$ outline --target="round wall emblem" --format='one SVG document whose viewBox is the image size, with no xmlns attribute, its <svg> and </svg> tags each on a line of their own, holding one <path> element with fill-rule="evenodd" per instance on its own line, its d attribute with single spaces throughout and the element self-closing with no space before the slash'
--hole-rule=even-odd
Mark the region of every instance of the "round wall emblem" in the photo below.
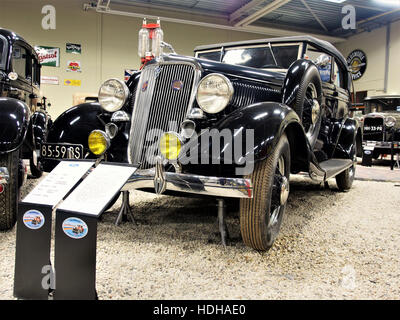
<svg viewBox="0 0 400 320">
<path fill-rule="evenodd" d="M 141 91 L 144 92 L 147 90 L 148 86 L 148 81 L 144 82 L 142 86 Z"/>
<path fill-rule="evenodd" d="M 173 80 L 172 83 L 172 88 L 174 91 L 178 91 L 182 89 L 183 85 L 183 82 L 179 80 Z"/>
<path fill-rule="evenodd" d="M 79 239 L 83 238 L 87 235 L 88 231 L 88 227 L 84 221 L 80 219 L 75 217 L 70 217 L 72 218 L 68 218 L 63 222 L 62 227 L 63 230 L 66 235 L 74 239 Z"/>
<path fill-rule="evenodd" d="M 45 223 L 45 219 L 42 213 L 36 210 L 28 210 L 23 216 L 23 223 L 26 224 L 24 225 L 30 229 L 36 230 L 41 228 L 44 224 Z"/>
<path fill-rule="evenodd" d="M 350 53 L 348 57 L 347 58 L 347 62 L 351 72 L 353 80 L 357 80 L 361 78 L 364 74 L 366 70 L 367 66 L 367 58 L 365 53 L 361 50 L 357 49 Z"/>
</svg>

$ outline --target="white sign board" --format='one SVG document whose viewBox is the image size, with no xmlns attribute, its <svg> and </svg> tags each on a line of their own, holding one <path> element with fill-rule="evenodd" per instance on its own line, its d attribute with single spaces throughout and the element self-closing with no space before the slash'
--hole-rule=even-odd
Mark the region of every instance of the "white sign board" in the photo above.
<svg viewBox="0 0 400 320">
<path fill-rule="evenodd" d="M 58 164 L 56 168 L 52 171 L 24 198 L 23 202 L 30 203 L 48 205 L 54 206 L 58 204 L 76 184 L 88 171 L 93 166 L 94 162 L 88 161 L 63 161 Z"/>
<path fill-rule="evenodd" d="M 57 209 L 97 216 L 104 210 L 107 205 L 121 189 L 129 178 L 135 172 L 137 168 L 133 167 L 107 164 L 99 164 L 67 198 L 60 205 Z"/>
</svg>

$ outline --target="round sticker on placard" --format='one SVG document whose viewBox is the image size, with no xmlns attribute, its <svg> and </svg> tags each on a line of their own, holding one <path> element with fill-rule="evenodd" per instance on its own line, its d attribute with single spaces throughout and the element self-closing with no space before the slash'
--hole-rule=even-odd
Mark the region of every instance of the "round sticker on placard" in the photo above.
<svg viewBox="0 0 400 320">
<path fill-rule="evenodd" d="M 44 225 L 45 219 L 42 213 L 36 210 L 28 210 L 23 216 L 23 222 L 27 228 L 28 227 L 30 229 L 35 230 L 39 229 Z"/>
<path fill-rule="evenodd" d="M 70 217 L 72 218 L 68 218 L 63 222 L 62 227 L 63 230 L 66 235 L 74 239 L 80 239 L 84 238 L 87 234 L 88 232 L 88 228 L 86 224 L 83 220 L 80 219 L 75 217 Z"/>
</svg>

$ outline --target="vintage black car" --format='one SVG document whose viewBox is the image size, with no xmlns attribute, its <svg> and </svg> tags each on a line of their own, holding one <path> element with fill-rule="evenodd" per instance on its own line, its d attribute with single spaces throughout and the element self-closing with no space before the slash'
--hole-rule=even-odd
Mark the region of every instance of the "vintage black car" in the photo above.
<svg viewBox="0 0 400 320">
<path fill-rule="evenodd" d="M 27 169 L 22 159 L 29 159 L 32 176 L 37 178 L 41 176 L 42 171 L 38 163 L 38 153 L 41 143 L 46 140 L 48 126 L 50 118 L 46 110 L 46 102 L 40 95 L 40 65 L 38 57 L 35 51 L 23 38 L 11 31 L 0 28 L 0 230 L 8 230 L 15 224 L 16 218 L 17 201 L 19 194 L 19 190 L 26 178 Z"/>
<path fill-rule="evenodd" d="M 364 158 L 371 158 L 378 159 L 380 155 L 386 154 L 387 155 L 391 154 L 393 148 L 393 153 L 400 153 L 400 96 L 390 95 L 382 96 L 368 97 L 364 99 L 365 107 L 365 115 L 363 121 L 363 147 L 364 151 L 363 155 L 364 159 L 363 164 L 370 163 L 372 161 L 368 161 Z"/>
<path fill-rule="evenodd" d="M 80 105 L 69 109 L 56 120 L 49 133 L 48 143 L 43 145 L 42 156 L 45 170 L 52 170 L 60 158 L 102 158 L 106 161 L 128 163 L 139 168 L 122 190 L 136 189 L 174 195 L 210 196 L 219 200 L 219 213 L 223 211 L 225 198 L 240 198 L 240 219 L 242 238 L 246 244 L 258 250 L 266 250 L 271 247 L 279 232 L 289 193 L 289 175 L 305 171 L 311 178 L 322 182 L 335 176 L 339 190 L 350 190 L 354 178 L 357 122 L 349 117 L 351 79 L 345 59 L 339 51 L 329 43 L 309 36 L 298 36 L 210 45 L 196 48 L 194 57 L 171 54 L 162 54 L 146 64 L 141 71 L 134 73 L 126 84 L 118 79 L 107 80 L 99 90 L 99 102 Z M 64 155 L 55 155 L 56 148 L 66 148 Z M 108 181 L 98 181 L 106 187 Z"/>
</svg>

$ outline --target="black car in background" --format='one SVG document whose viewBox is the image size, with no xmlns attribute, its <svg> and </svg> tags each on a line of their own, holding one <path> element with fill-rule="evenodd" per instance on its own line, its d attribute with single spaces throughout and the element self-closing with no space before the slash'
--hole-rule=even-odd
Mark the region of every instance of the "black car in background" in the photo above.
<svg viewBox="0 0 400 320">
<path fill-rule="evenodd" d="M 382 96 L 368 97 L 364 99 L 365 109 L 365 114 L 363 122 L 363 147 L 364 151 L 363 156 L 369 158 L 378 159 L 380 155 L 386 154 L 387 155 L 392 153 L 392 146 L 394 153 L 400 153 L 400 96 L 394 95 L 386 95 Z M 364 159 L 363 163 L 369 163 L 371 162 Z"/>
<path fill-rule="evenodd" d="M 15 224 L 16 218 L 17 203 L 19 196 L 19 190 L 28 175 L 23 159 L 29 160 L 32 177 L 38 178 L 43 174 L 38 161 L 38 151 L 42 142 L 46 140 L 50 118 L 46 111 L 45 98 L 40 97 L 40 65 L 38 57 L 35 51 L 22 37 L 11 31 L 0 28 L 0 230 L 8 230 Z"/>
<path fill-rule="evenodd" d="M 76 106 L 66 111 L 54 122 L 41 155 L 45 170 L 51 171 L 62 158 L 100 158 L 110 162 L 124 162 L 136 166 L 138 170 L 121 190 L 137 189 L 164 194 L 213 197 L 217 199 L 221 209 L 225 198 L 240 198 L 240 219 L 242 238 L 247 245 L 259 250 L 266 250 L 271 247 L 279 232 L 289 193 L 289 175 L 301 172 L 308 173 L 311 178 L 322 182 L 335 177 L 340 190 L 351 189 L 355 172 L 357 121 L 349 118 L 351 78 L 345 59 L 339 51 L 329 43 L 309 36 L 299 36 L 219 44 L 195 48 L 195 57 L 172 54 L 162 54 L 146 64 L 143 69 L 133 74 L 127 83 L 114 79 L 107 80 L 99 89 L 99 103 L 89 103 Z M 55 156 L 54 149 L 67 148 L 68 152 L 62 156 Z M 106 187 L 108 181 L 98 181 Z"/>
</svg>

